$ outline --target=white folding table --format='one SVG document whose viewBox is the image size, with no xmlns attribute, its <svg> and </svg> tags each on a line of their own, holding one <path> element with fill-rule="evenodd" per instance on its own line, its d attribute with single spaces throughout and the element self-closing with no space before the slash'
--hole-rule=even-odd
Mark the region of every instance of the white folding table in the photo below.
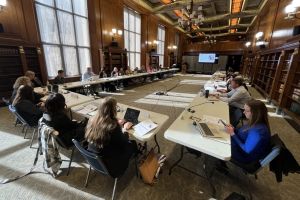
<svg viewBox="0 0 300 200">
<path fill-rule="evenodd" d="M 160 152 L 160 147 L 157 140 L 156 135 L 161 129 L 164 124 L 166 123 L 169 118 L 167 115 L 165 115 L 157 113 L 142 109 L 130 106 L 124 104 L 118 103 L 119 109 L 119 113 L 118 111 L 117 116 L 119 119 L 123 119 L 127 108 L 131 108 L 133 109 L 140 110 L 140 115 L 139 113 L 138 121 L 143 121 L 149 119 L 158 125 L 156 128 L 142 136 L 141 136 L 133 129 L 128 130 L 129 134 L 138 140 L 145 143 L 153 138 L 154 138 L 156 145 L 158 149 L 158 152 Z M 94 105 L 98 107 L 102 99 L 98 99 L 87 103 L 76 106 L 71 108 L 72 112 L 73 112 L 83 117 L 89 118 L 92 116 L 88 114 L 81 114 L 79 111 L 83 109 L 87 106 L 90 105 Z"/>
<path fill-rule="evenodd" d="M 197 151 L 201 152 L 205 155 L 209 155 L 218 159 L 226 161 L 230 160 L 231 156 L 231 151 L 230 136 L 226 133 L 223 125 L 222 124 L 218 130 L 218 134 L 222 137 L 218 138 L 210 138 L 202 136 L 197 129 L 193 123 L 193 119 L 203 119 L 203 115 L 211 116 L 224 121 L 229 122 L 229 113 L 228 104 L 221 101 L 213 101 L 213 103 L 207 99 L 203 97 L 197 96 L 191 103 L 181 114 L 165 132 L 164 137 L 168 140 L 181 145 L 181 149 L 180 158 L 171 166 L 169 170 L 169 174 L 171 174 L 173 169 L 177 166 L 202 177 L 204 177 L 178 164 L 182 161 L 184 153 L 184 147 L 187 147 Z M 210 182 L 210 178 L 207 174 L 206 176 L 213 190 L 213 195 L 215 195 L 216 191 L 214 187 Z M 203 165 L 204 169 L 205 169 L 205 164 Z"/>
</svg>

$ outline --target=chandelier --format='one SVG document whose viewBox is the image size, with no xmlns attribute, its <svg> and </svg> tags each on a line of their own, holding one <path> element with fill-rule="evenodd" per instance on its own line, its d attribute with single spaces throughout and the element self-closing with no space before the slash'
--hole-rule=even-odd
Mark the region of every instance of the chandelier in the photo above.
<svg viewBox="0 0 300 200">
<path fill-rule="evenodd" d="M 194 5 L 193 0 L 191 0 L 191 1 L 187 3 L 186 7 L 182 8 L 181 11 L 182 15 L 181 16 L 178 20 L 179 26 L 185 30 L 190 31 L 191 31 L 194 29 L 191 27 L 203 24 L 202 21 L 204 20 L 203 13 L 202 14 L 203 7 L 201 6 L 198 7 L 197 10 L 198 11 L 194 10 Z"/>
</svg>

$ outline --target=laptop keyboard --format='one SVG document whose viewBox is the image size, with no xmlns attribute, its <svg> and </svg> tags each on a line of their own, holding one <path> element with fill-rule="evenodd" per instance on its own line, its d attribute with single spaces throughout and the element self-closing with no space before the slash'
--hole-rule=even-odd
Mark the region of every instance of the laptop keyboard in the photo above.
<svg viewBox="0 0 300 200">
<path fill-rule="evenodd" d="M 208 136 L 214 136 L 214 135 L 211 131 L 207 124 L 205 123 L 199 123 L 199 126 L 200 124 L 202 131 L 203 129 L 204 134 Z"/>
</svg>

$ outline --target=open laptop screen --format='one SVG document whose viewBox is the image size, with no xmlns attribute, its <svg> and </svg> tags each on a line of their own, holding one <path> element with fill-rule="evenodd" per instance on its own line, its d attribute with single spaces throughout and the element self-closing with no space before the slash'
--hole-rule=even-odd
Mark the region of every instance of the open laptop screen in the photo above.
<svg viewBox="0 0 300 200">
<path fill-rule="evenodd" d="M 140 110 L 133 109 L 131 108 L 127 108 L 124 118 L 125 120 L 134 124 L 134 125 L 137 124 L 138 124 L 138 119 L 140 112 Z"/>
</svg>

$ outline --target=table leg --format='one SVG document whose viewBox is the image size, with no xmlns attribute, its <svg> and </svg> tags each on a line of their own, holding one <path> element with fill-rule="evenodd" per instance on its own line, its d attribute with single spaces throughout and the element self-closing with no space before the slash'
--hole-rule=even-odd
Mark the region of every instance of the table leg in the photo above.
<svg viewBox="0 0 300 200">
<path fill-rule="evenodd" d="M 156 133 L 154 137 L 154 138 L 156 145 L 156 146 L 158 149 L 158 153 L 160 153 L 160 147 L 157 140 Z"/>
<path fill-rule="evenodd" d="M 179 160 L 178 160 L 170 167 L 169 171 L 169 175 L 171 175 L 173 168 L 177 166 L 181 161 L 183 157 L 184 146 L 182 144 L 181 146 L 181 151 Z"/>
<path fill-rule="evenodd" d="M 70 110 L 69 108 L 69 113 L 71 121 L 73 119 L 72 112 L 71 108 Z"/>
<path fill-rule="evenodd" d="M 205 153 L 204 155 L 204 160 L 203 167 L 206 178 L 209 183 L 212 190 L 212 197 L 214 197 L 215 199 L 216 195 L 216 190 L 214 184 L 212 183 L 211 178 L 214 172 L 215 168 L 213 169 L 211 173 L 209 173 L 209 171 L 207 167 L 208 161 L 208 157 Z"/>
</svg>

